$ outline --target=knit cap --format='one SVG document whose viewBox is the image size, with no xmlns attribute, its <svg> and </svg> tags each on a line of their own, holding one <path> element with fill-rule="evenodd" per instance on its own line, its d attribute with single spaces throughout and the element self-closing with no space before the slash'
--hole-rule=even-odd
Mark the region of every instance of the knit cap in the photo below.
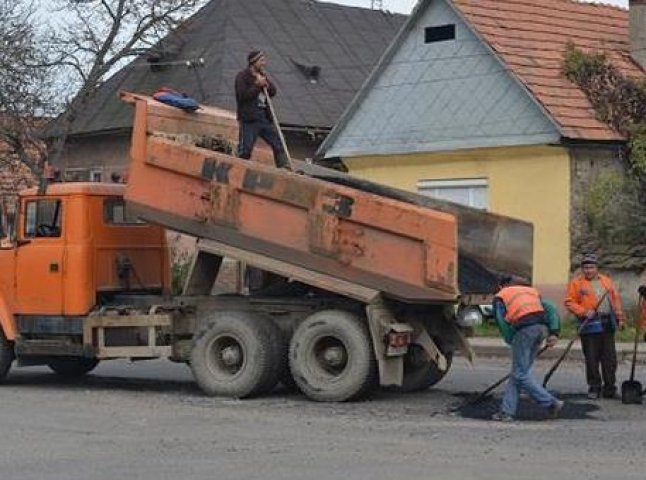
<svg viewBox="0 0 646 480">
<path fill-rule="evenodd" d="M 254 50 L 249 53 L 247 57 L 248 63 L 250 65 L 254 63 L 258 60 L 263 56 L 264 56 L 264 52 L 263 52 L 259 50 Z"/>
</svg>

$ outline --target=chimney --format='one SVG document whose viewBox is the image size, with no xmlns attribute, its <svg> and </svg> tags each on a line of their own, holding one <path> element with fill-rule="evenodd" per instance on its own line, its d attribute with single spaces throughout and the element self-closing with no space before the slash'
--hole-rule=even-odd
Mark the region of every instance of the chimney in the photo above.
<svg viewBox="0 0 646 480">
<path fill-rule="evenodd" d="M 629 0 L 630 34 L 630 51 L 632 58 L 646 70 L 646 0 Z"/>
</svg>

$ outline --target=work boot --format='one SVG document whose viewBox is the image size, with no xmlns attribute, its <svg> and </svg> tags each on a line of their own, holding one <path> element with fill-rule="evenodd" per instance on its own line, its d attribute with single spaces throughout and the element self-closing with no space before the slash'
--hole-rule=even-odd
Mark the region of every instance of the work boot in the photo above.
<svg viewBox="0 0 646 480">
<path fill-rule="evenodd" d="M 554 403 L 548 407 L 548 415 L 550 419 L 554 419 L 558 418 L 560 412 L 563 408 L 565 404 L 565 402 L 561 400 L 557 399 L 555 399 Z"/>
<path fill-rule="evenodd" d="M 500 411 L 495 413 L 491 416 L 491 420 L 505 423 L 512 422 L 514 421 L 514 417 L 511 415 L 507 413 Z"/>
<path fill-rule="evenodd" d="M 606 399 L 618 399 L 619 397 L 616 386 L 604 386 L 603 390 L 602 391 L 602 397 Z"/>
<path fill-rule="evenodd" d="M 281 152 L 281 153 L 276 154 L 274 158 L 275 164 L 278 168 L 282 168 L 291 170 L 290 163 L 286 153 L 285 152 Z"/>
</svg>

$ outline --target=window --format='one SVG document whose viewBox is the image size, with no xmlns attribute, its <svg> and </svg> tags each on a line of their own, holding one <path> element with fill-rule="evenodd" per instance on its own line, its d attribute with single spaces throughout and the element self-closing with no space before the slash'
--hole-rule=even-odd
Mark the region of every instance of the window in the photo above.
<svg viewBox="0 0 646 480">
<path fill-rule="evenodd" d="M 104 222 L 107 224 L 119 225 L 120 224 L 144 224 L 146 223 L 133 215 L 127 208 L 126 204 L 122 198 L 109 198 L 104 201 Z"/>
<path fill-rule="evenodd" d="M 449 24 L 447 25 L 431 27 L 426 27 L 424 32 L 425 34 L 425 43 L 432 43 L 453 40 L 456 38 L 456 32 L 454 24 Z"/>
<path fill-rule="evenodd" d="M 34 238 L 57 237 L 61 237 L 62 202 L 59 200 L 46 199 L 48 200 L 29 201 L 26 205 L 25 229 L 25 238 Z"/>
<path fill-rule="evenodd" d="M 68 182 L 85 182 L 90 180 L 90 171 L 86 168 L 67 168 L 64 173 L 64 180 Z"/>
<path fill-rule="evenodd" d="M 101 182 L 102 180 L 102 171 L 100 170 L 92 170 L 91 169 L 89 178 L 91 182 Z"/>
<path fill-rule="evenodd" d="M 447 180 L 422 180 L 417 183 L 418 192 L 424 195 L 484 210 L 488 209 L 488 183 L 487 179 L 449 179 Z"/>
</svg>

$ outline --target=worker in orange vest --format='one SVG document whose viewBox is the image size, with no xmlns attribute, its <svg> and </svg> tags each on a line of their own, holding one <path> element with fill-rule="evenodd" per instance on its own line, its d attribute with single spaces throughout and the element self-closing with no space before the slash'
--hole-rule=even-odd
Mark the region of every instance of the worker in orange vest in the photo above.
<svg viewBox="0 0 646 480">
<path fill-rule="evenodd" d="M 510 343 L 512 351 L 512 370 L 503 397 L 500 410 L 491 417 L 495 421 L 512 421 L 517 411 L 521 389 L 525 391 L 540 405 L 547 408 L 550 417 L 556 418 L 565 404 L 549 392 L 532 376 L 531 369 L 539 348 L 544 340 L 550 348 L 557 344 L 560 327 L 560 321 L 555 306 L 543 301 L 537 289 L 514 283 L 510 277 L 502 277 L 499 283 L 499 290 L 494 299 L 494 311 L 496 321 L 506 342 Z"/>
<path fill-rule="evenodd" d="M 581 261 L 581 273 L 571 280 L 568 286 L 565 302 L 566 308 L 578 318 L 583 352 L 585 359 L 586 378 L 588 386 L 588 398 L 596 399 L 603 395 L 604 398 L 617 398 L 616 380 L 617 358 L 615 343 L 615 333 L 618 328 L 623 330 L 625 322 L 621 299 L 613 282 L 608 276 L 600 274 L 598 268 L 598 260 L 595 254 L 586 254 Z M 601 374 L 598 372 L 601 365 Z"/>
</svg>

